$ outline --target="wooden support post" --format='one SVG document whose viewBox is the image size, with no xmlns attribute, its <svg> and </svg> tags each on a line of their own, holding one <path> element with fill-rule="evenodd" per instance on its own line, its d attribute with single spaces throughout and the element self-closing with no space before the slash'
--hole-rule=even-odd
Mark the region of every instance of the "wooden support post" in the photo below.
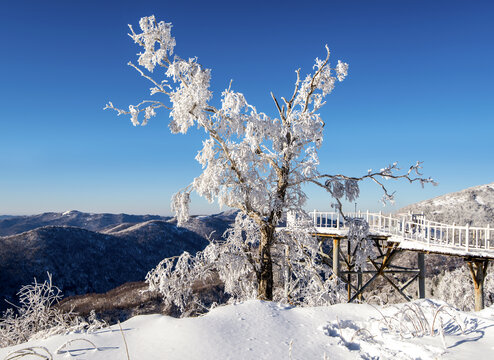
<svg viewBox="0 0 494 360">
<path fill-rule="evenodd" d="M 467 260 L 468 265 L 473 279 L 474 285 L 475 307 L 475 311 L 481 311 L 484 307 L 484 294 L 483 289 L 486 272 L 487 272 L 488 260 L 486 259 L 479 260 L 478 258 L 474 260 Z"/>
<path fill-rule="evenodd" d="M 289 259 L 289 247 L 287 244 L 285 247 L 285 272 L 284 277 L 285 275 L 284 289 L 284 293 L 285 299 L 288 299 L 289 293 L 289 288 L 291 273 L 290 275 Z"/>
<path fill-rule="evenodd" d="M 347 282 L 348 280 L 347 288 L 347 292 L 348 302 L 351 298 L 351 273 L 350 275 L 351 268 L 351 264 L 350 266 L 351 260 L 351 243 L 349 239 L 347 241 L 347 269 L 349 273 L 347 275 Z"/>
<path fill-rule="evenodd" d="M 420 252 L 418 254 L 418 261 L 419 275 L 418 280 L 419 290 L 419 294 L 418 294 L 421 299 L 425 298 L 425 254 Z"/>
<path fill-rule="evenodd" d="M 358 296 L 357 295 L 357 299 L 361 301 L 363 300 L 362 296 L 362 292 L 361 294 L 360 290 L 362 287 L 362 273 L 360 270 L 357 275 L 357 291 L 360 292 Z"/>
<path fill-rule="evenodd" d="M 340 274 L 340 264 L 339 257 L 340 239 L 338 238 L 334 238 L 333 241 L 333 272 L 336 277 L 339 278 Z"/>
</svg>

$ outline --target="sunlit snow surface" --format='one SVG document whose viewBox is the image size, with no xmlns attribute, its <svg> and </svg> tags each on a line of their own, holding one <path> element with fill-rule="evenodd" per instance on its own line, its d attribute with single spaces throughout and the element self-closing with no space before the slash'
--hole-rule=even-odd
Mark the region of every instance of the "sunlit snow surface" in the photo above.
<svg viewBox="0 0 494 360">
<path fill-rule="evenodd" d="M 353 304 L 340 304 L 329 307 L 307 308 L 296 308 L 269 302 L 249 301 L 241 304 L 218 307 L 203 317 L 178 319 L 160 315 L 137 316 L 121 324 L 131 360 L 168 359 L 323 359 L 325 354 L 330 359 L 487 359 L 494 354 L 494 309 L 489 308 L 477 313 L 455 312 L 462 325 L 462 330 L 453 322 L 444 322 L 446 349 L 440 335 L 432 336 L 428 335 L 412 338 L 388 332 L 382 318 L 397 311 L 405 305 L 387 307 Z M 116 325 L 92 334 L 72 334 L 31 342 L 13 347 L 0 349 L 0 358 L 4 359 L 9 352 L 30 346 L 43 346 L 53 354 L 54 358 L 93 359 L 127 359 L 124 341 L 120 328 Z M 66 346 L 57 355 L 57 349 L 71 339 L 86 339 L 95 344 L 99 350 L 93 350 L 89 342 L 78 340 Z M 423 300 L 418 302 L 428 318 L 427 307 L 433 308 L 441 304 Z"/>
</svg>

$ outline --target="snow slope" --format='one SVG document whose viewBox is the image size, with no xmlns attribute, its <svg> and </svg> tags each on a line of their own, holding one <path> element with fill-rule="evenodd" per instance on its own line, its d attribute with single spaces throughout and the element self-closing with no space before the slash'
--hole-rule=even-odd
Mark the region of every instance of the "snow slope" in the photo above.
<svg viewBox="0 0 494 360">
<path fill-rule="evenodd" d="M 464 225 L 467 223 L 478 226 L 486 226 L 489 222 L 490 226 L 494 226 L 494 183 L 490 183 L 465 189 L 458 192 L 446 194 L 435 198 L 409 205 L 399 210 L 400 214 L 409 212 L 416 213 L 424 212 L 427 219 L 450 224 L 455 223 L 459 225 Z"/>
<path fill-rule="evenodd" d="M 160 315 L 137 316 L 121 324 L 123 331 L 116 325 L 92 334 L 72 334 L 33 341 L 13 347 L 0 349 L 0 359 L 4 358 L 13 351 L 31 346 L 43 346 L 53 354 L 55 359 L 67 358 L 80 359 L 127 359 L 123 333 L 131 360 L 178 359 L 323 359 L 325 355 L 330 359 L 434 359 L 438 358 L 453 359 L 486 359 L 494 353 L 494 309 L 487 309 L 475 314 L 455 312 L 463 327 L 464 335 L 452 321 L 443 323 L 446 333 L 444 346 L 441 336 L 400 337 L 387 331 L 381 313 L 387 316 L 408 305 L 404 304 L 386 308 L 355 304 L 340 304 L 329 307 L 307 308 L 294 308 L 274 303 L 253 300 L 241 304 L 218 307 L 203 317 L 178 319 Z M 433 312 L 428 312 L 428 307 L 440 306 L 427 300 L 416 301 L 432 323 Z M 71 339 L 82 339 L 69 344 L 57 355 L 57 349 Z M 89 340 L 97 346 L 98 350 L 92 349 L 92 345 L 84 340 Z"/>
</svg>

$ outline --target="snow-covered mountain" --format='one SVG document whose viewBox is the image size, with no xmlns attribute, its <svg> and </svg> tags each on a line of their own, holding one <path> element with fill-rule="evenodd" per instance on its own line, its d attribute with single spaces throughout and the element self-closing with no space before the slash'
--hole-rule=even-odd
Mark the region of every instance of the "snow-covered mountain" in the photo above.
<svg viewBox="0 0 494 360">
<path fill-rule="evenodd" d="M 412 212 L 413 213 L 419 213 L 423 212 L 427 218 L 436 221 L 450 224 L 455 223 L 459 225 L 469 224 L 471 225 L 484 226 L 488 224 L 494 227 L 494 183 L 490 183 L 465 189 L 458 192 L 451 193 L 428 200 L 409 205 L 399 210 L 400 213 Z"/>
<path fill-rule="evenodd" d="M 205 216 L 191 216 L 187 223 L 183 225 L 183 227 L 204 237 L 214 239 L 216 240 L 221 239 L 224 233 L 235 221 L 238 211 L 236 210 L 229 210 L 222 213 Z M 169 220 L 170 223 L 176 224 L 176 219 L 171 219 L 173 220 Z"/>
</svg>

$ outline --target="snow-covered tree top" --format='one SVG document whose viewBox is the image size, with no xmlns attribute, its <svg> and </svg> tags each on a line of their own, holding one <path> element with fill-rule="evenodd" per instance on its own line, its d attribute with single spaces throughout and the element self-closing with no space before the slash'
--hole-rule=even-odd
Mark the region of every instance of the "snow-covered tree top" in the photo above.
<svg viewBox="0 0 494 360">
<path fill-rule="evenodd" d="M 393 194 L 388 192 L 380 179 L 399 178 L 426 183 L 434 181 L 420 177 L 412 178 L 413 173 L 420 175 L 421 162 L 416 162 L 405 175 L 396 175 L 397 163 L 360 177 L 350 177 L 342 175 L 321 174 L 317 169 L 319 160 L 317 152 L 322 143 L 325 123 L 319 112 L 325 101 L 325 97 L 332 92 L 337 82 L 343 81 L 348 74 L 348 64 L 338 60 L 335 67 L 331 67 L 329 50 L 326 45 L 326 56 L 322 59 L 316 58 L 313 67 L 313 72 L 302 78 L 300 69 L 296 70 L 296 77 L 293 91 L 289 97 L 281 97 L 281 102 L 271 93 L 278 116 L 270 117 L 249 103 L 243 94 L 232 89 L 231 84 L 222 93 L 217 106 L 213 103 L 213 95 L 210 89 L 211 71 L 201 66 L 196 57 L 185 59 L 173 54 L 175 40 L 171 34 L 172 23 L 157 22 L 154 16 L 141 18 L 139 23 L 141 32 L 135 32 L 130 24 L 130 36 L 141 48 L 137 64 L 128 63 L 151 83 L 150 95 L 165 95 L 165 102 L 158 100 L 145 100 L 124 110 L 115 108 L 111 102 L 105 107 L 116 110 L 119 115 L 129 114 L 134 125 L 146 125 L 159 108 L 169 109 L 170 120 L 169 127 L 173 133 L 187 133 L 191 126 L 197 126 L 205 130 L 207 137 L 195 159 L 203 166 L 203 172 L 187 187 L 173 198 L 172 206 L 182 221 L 187 219 L 189 193 L 193 190 L 211 202 L 216 200 L 219 204 L 239 209 L 257 221 L 261 221 L 264 217 L 279 218 L 284 211 L 301 209 L 307 197 L 300 187 L 303 183 L 312 182 L 324 188 L 338 201 L 345 197 L 352 202 L 359 194 L 358 181 L 368 178 L 376 182 L 384 191 L 386 200 L 393 200 Z M 163 80 L 155 80 L 151 74 L 165 75 Z"/>
<path fill-rule="evenodd" d="M 134 125 L 145 124 L 156 115 L 156 109 L 167 108 L 171 119 L 169 125 L 172 133 L 186 133 L 193 125 L 205 130 L 206 138 L 195 159 L 202 165 L 203 172 L 172 198 L 172 209 L 176 212 L 179 225 L 188 219 L 190 192 L 194 191 L 209 201 L 240 210 L 233 229 L 226 237 L 226 245 L 219 247 L 212 243 L 209 248 L 217 256 L 213 261 L 229 293 L 240 298 L 248 297 L 255 292 L 255 287 L 247 286 L 248 278 L 256 278 L 258 298 L 269 300 L 274 299 L 273 262 L 271 252 L 275 250 L 275 245 L 286 244 L 291 250 L 292 268 L 303 285 L 298 296 L 306 302 L 317 302 L 334 287 L 329 281 L 330 277 L 327 269 L 316 261 L 317 245 L 307 229 L 292 229 L 287 235 L 274 230 L 289 210 L 304 215 L 302 206 L 307 199 L 301 185 L 311 182 L 323 188 L 340 203 L 345 196 L 350 202 L 359 196 L 359 180 L 371 179 L 383 189 L 386 199 L 392 200 L 393 194 L 388 193 L 381 180 L 391 178 L 405 178 L 411 182 L 418 181 L 424 184 L 432 179 L 411 178 L 411 173 L 419 174 L 420 162 L 411 166 L 405 175 L 394 175 L 398 168 L 396 163 L 361 177 L 351 177 L 339 174 L 321 174 L 317 168 L 319 164 L 318 151 L 323 141 L 325 123 L 320 114 L 320 110 L 337 83 L 343 81 L 348 74 L 348 64 L 338 61 L 335 67 L 331 67 L 329 50 L 326 45 L 326 56 L 322 59 L 316 58 L 311 73 L 303 77 L 298 68 L 291 96 L 278 98 L 271 93 L 277 115 L 272 118 L 249 103 L 243 94 L 232 89 L 231 84 L 222 92 L 220 100 L 215 102 L 210 87 L 211 71 L 201 66 L 196 57 L 185 59 L 173 54 L 175 40 L 171 35 L 171 24 L 156 21 L 153 15 L 140 20 L 141 33 L 136 33 L 130 24 L 130 36 L 143 50 L 138 53 L 138 64 L 128 63 L 151 83 L 150 94 L 163 96 L 166 101 L 145 100 L 136 105 L 130 105 L 128 110 L 116 109 L 111 102 L 106 107 L 117 111 L 119 115 L 129 114 Z M 195 271 L 201 272 L 210 259 L 208 250 L 194 258 L 184 257 L 177 260 L 164 260 L 149 279 L 165 294 L 175 293 L 180 297 L 184 292 L 174 290 L 184 284 L 184 278 L 196 278 Z M 305 263 L 303 269 L 295 270 L 294 263 Z M 155 80 L 151 74 L 165 75 L 163 80 Z M 237 266 L 233 267 L 230 255 L 236 259 Z M 252 248 L 258 248 L 257 255 L 252 254 Z"/>
<path fill-rule="evenodd" d="M 204 129 L 208 135 L 196 159 L 203 167 L 203 173 L 186 189 L 186 193 L 193 189 L 210 201 L 217 199 L 219 204 L 241 209 L 252 216 L 261 218 L 282 207 L 298 208 L 305 202 L 305 195 L 299 186 L 309 179 L 318 176 L 317 167 L 319 163 L 317 151 L 323 140 L 324 123 L 318 111 L 325 104 L 324 99 L 334 88 L 336 83 L 344 80 L 348 73 L 348 64 L 338 61 L 335 68 L 331 68 L 329 48 L 324 59 L 316 59 L 312 73 L 301 79 L 300 70 L 296 70 L 296 79 L 293 94 L 288 100 L 282 97 L 283 105 L 272 95 L 280 117 L 270 117 L 249 104 L 242 93 L 234 91 L 230 85 L 222 94 L 219 108 L 212 105 L 212 93 L 210 89 L 211 71 L 202 67 L 196 58 L 183 59 L 177 56 L 172 57 L 175 41 L 171 34 L 172 24 L 158 21 L 152 16 L 140 19 L 140 33 L 136 33 L 130 24 L 130 36 L 144 51 L 138 52 L 138 64 L 128 63 L 154 84 L 149 93 L 167 95 L 169 104 L 158 101 L 144 101 L 137 105 L 129 107 L 128 111 L 116 109 L 109 103 L 107 107 L 117 110 L 119 114 L 130 114 L 132 123 L 145 125 L 156 114 L 155 110 L 162 107 L 170 109 L 170 128 L 173 133 L 186 133 L 190 127 L 196 125 Z M 185 214 L 187 210 L 188 195 L 176 194 L 172 206 L 175 211 Z M 166 79 L 159 82 L 143 71 L 156 72 L 156 67 L 163 68 Z M 285 204 L 281 204 L 278 192 L 281 183 L 286 193 Z M 344 188 L 351 198 L 356 196 L 351 183 Z M 187 215 L 178 217 L 185 220 Z"/>
</svg>

